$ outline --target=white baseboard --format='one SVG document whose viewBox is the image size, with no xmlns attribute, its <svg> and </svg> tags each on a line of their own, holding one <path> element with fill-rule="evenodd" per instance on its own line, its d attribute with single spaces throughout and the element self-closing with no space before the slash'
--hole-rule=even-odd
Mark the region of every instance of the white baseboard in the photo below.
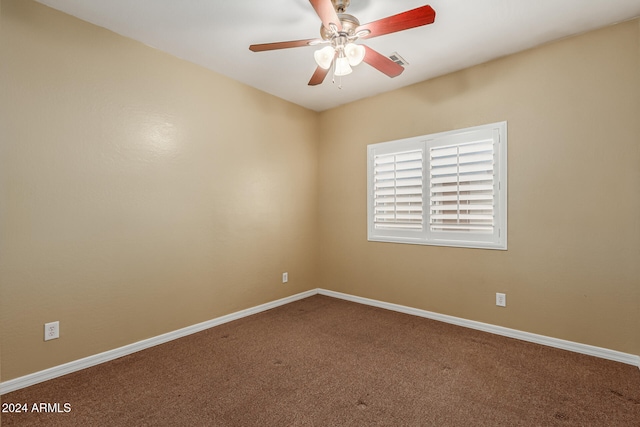
<svg viewBox="0 0 640 427">
<path fill-rule="evenodd" d="M 255 314 L 311 296 L 315 295 L 319 292 L 315 289 L 243 310 L 200 323 L 118 348 L 87 357 L 14 379 L 0 383 L 0 395 L 4 394 L 90 367 L 122 357 L 139 351 L 186 336 L 232 321 Z"/>
<path fill-rule="evenodd" d="M 232 321 L 255 314 L 302 299 L 318 294 L 426 318 L 504 336 L 610 360 L 640 367 L 640 356 L 540 335 L 423 310 L 318 288 L 223 316 L 204 322 L 118 348 L 14 379 L 0 383 L 0 395 L 4 394 L 109 361 L 164 343 Z"/>
<path fill-rule="evenodd" d="M 636 366 L 640 367 L 640 356 L 603 348 L 550 337 L 489 324 L 423 310 L 342 293 L 322 289 L 318 289 L 319 294 L 377 307 L 439 321 L 508 337 L 583 354 Z"/>
</svg>

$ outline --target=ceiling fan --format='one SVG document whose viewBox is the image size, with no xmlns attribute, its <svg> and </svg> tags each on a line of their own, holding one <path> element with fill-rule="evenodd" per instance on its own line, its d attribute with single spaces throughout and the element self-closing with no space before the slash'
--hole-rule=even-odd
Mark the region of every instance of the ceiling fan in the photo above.
<svg viewBox="0 0 640 427">
<path fill-rule="evenodd" d="M 290 41 L 259 44 L 250 45 L 249 50 L 256 52 L 324 44 L 329 44 L 313 54 L 318 66 L 308 84 L 314 86 L 323 82 L 333 64 L 335 76 L 341 76 L 346 75 L 352 72 L 351 67 L 359 64 L 363 61 L 390 77 L 396 77 L 404 71 L 403 67 L 368 46 L 354 43 L 357 39 L 366 39 L 401 31 L 433 23 L 435 19 L 435 11 L 428 5 L 423 6 L 362 25 L 357 18 L 345 12 L 351 0 L 309 0 L 312 6 L 322 21 L 320 32 L 321 38 Z"/>
</svg>

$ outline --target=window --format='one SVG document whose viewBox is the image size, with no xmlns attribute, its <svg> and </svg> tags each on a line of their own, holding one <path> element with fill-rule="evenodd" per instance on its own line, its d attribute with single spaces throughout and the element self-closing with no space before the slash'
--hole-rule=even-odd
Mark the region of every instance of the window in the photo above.
<svg viewBox="0 0 640 427">
<path fill-rule="evenodd" d="M 507 125 L 505 121 L 493 124 L 400 140 L 368 145 L 368 239 L 372 241 L 496 249 L 507 249 Z"/>
</svg>

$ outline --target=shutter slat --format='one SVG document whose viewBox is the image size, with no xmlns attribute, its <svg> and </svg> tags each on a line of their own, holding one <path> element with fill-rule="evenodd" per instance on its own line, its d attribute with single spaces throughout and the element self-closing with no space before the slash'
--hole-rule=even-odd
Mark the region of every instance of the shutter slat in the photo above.
<svg viewBox="0 0 640 427">
<path fill-rule="evenodd" d="M 465 174 L 477 172 L 485 172 L 489 173 L 493 176 L 493 163 L 472 163 L 468 164 L 462 164 L 459 169 L 459 174 Z"/>
<path fill-rule="evenodd" d="M 395 173 L 397 179 L 410 178 L 418 178 L 422 181 L 422 171 L 420 170 L 413 169 L 410 169 L 406 170 L 400 170 Z"/>
<path fill-rule="evenodd" d="M 395 157 L 392 155 L 379 155 L 375 157 L 374 163 L 375 165 L 394 164 L 395 162 Z"/>
<path fill-rule="evenodd" d="M 462 155 L 466 155 L 474 153 L 483 152 L 489 152 L 493 153 L 493 140 L 489 139 L 486 140 L 463 144 L 458 145 L 460 154 Z"/>
<path fill-rule="evenodd" d="M 450 166 L 441 166 L 432 168 L 430 172 L 432 176 L 437 176 L 464 173 L 476 172 L 481 171 L 485 171 L 489 172 L 494 170 L 493 163 L 471 163 L 462 165 L 455 164 Z"/>
<path fill-rule="evenodd" d="M 409 223 L 385 223 L 375 222 L 375 229 L 397 229 L 418 230 L 422 230 L 422 223 L 416 223 L 415 224 Z"/>
<path fill-rule="evenodd" d="M 468 182 L 483 181 L 493 181 L 493 175 L 489 174 L 470 174 L 472 175 L 458 176 L 445 176 L 431 179 L 431 185 L 446 183 Z"/>
<path fill-rule="evenodd" d="M 418 179 L 397 179 L 395 183 L 396 187 L 414 187 L 421 188 L 422 183 L 422 179 Z"/>
<path fill-rule="evenodd" d="M 420 195 L 410 195 L 412 196 L 407 196 L 397 197 L 396 200 L 397 203 L 411 203 L 422 206 L 422 196 Z"/>
<path fill-rule="evenodd" d="M 484 231 L 489 232 L 493 232 L 493 225 L 486 226 L 472 225 L 460 225 L 456 224 L 438 225 L 434 225 L 432 224 L 430 228 L 433 231 L 465 231 L 469 232 L 473 231 L 480 232 Z"/>
<path fill-rule="evenodd" d="M 457 156 L 458 152 L 457 146 L 445 146 L 441 147 L 437 147 L 431 148 L 430 153 L 431 157 L 433 158 L 453 156 Z"/>
<path fill-rule="evenodd" d="M 422 212 L 422 206 L 410 205 L 404 205 L 399 206 L 377 206 L 375 209 L 376 212 L 387 212 L 391 211 L 404 212 Z"/>
<path fill-rule="evenodd" d="M 396 195 L 411 195 L 422 194 L 422 189 L 420 186 L 419 188 L 411 187 L 405 188 L 401 187 L 397 187 L 396 190 Z"/>
<path fill-rule="evenodd" d="M 413 160 L 409 162 L 402 162 L 396 163 L 396 170 L 404 170 L 413 169 L 421 171 L 422 169 L 422 161 L 421 159 L 419 160 Z"/>
<path fill-rule="evenodd" d="M 412 151 L 395 154 L 395 162 L 398 163 L 416 161 L 416 160 L 420 162 L 421 165 L 422 161 L 422 154 L 421 150 L 416 150 Z"/>
<path fill-rule="evenodd" d="M 450 205 L 432 205 L 431 208 L 432 211 L 453 211 L 451 210 L 469 211 L 473 210 L 475 211 L 480 210 L 491 211 L 494 207 L 491 205 L 469 204 L 454 204 Z"/>
<path fill-rule="evenodd" d="M 432 220 L 463 220 L 486 221 L 493 221 L 493 215 L 491 214 L 486 215 L 468 214 L 432 214 L 431 217 Z"/>
<path fill-rule="evenodd" d="M 460 155 L 460 164 L 477 163 L 493 163 L 493 153 L 489 152 L 490 153 L 476 153 L 468 155 Z"/>
<path fill-rule="evenodd" d="M 383 172 L 394 171 L 394 165 L 392 164 L 382 164 L 384 165 L 379 165 L 375 167 L 375 173 L 378 174 Z"/>
<path fill-rule="evenodd" d="M 432 187 L 431 190 L 432 193 L 443 193 L 456 192 L 460 191 L 461 192 L 466 191 L 470 192 L 485 191 L 493 191 L 493 185 L 486 185 L 459 185 L 444 186 Z"/>
<path fill-rule="evenodd" d="M 447 195 L 442 195 L 432 196 L 431 199 L 432 202 L 436 202 L 457 201 L 457 200 L 464 201 L 487 201 L 491 202 L 493 199 L 493 194 L 481 194 L 475 193 L 473 194 Z"/>
</svg>

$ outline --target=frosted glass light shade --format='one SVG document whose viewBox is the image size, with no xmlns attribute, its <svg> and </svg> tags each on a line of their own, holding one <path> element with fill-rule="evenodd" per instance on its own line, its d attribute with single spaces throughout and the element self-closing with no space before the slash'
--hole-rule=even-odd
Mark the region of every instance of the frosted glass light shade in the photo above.
<svg viewBox="0 0 640 427">
<path fill-rule="evenodd" d="M 338 57 L 336 60 L 335 71 L 335 75 L 338 76 L 344 76 L 349 74 L 352 72 L 352 68 L 350 67 L 348 58 L 346 57 Z"/>
<path fill-rule="evenodd" d="M 314 58 L 316 62 L 321 68 L 326 69 L 330 67 L 333 60 L 335 56 L 335 49 L 331 46 L 327 46 L 323 48 L 314 52 Z"/>
<path fill-rule="evenodd" d="M 350 65 L 355 66 L 359 65 L 363 61 L 365 54 L 365 48 L 361 45 L 357 45 L 353 43 L 349 43 L 344 47 L 344 51 Z"/>
</svg>

